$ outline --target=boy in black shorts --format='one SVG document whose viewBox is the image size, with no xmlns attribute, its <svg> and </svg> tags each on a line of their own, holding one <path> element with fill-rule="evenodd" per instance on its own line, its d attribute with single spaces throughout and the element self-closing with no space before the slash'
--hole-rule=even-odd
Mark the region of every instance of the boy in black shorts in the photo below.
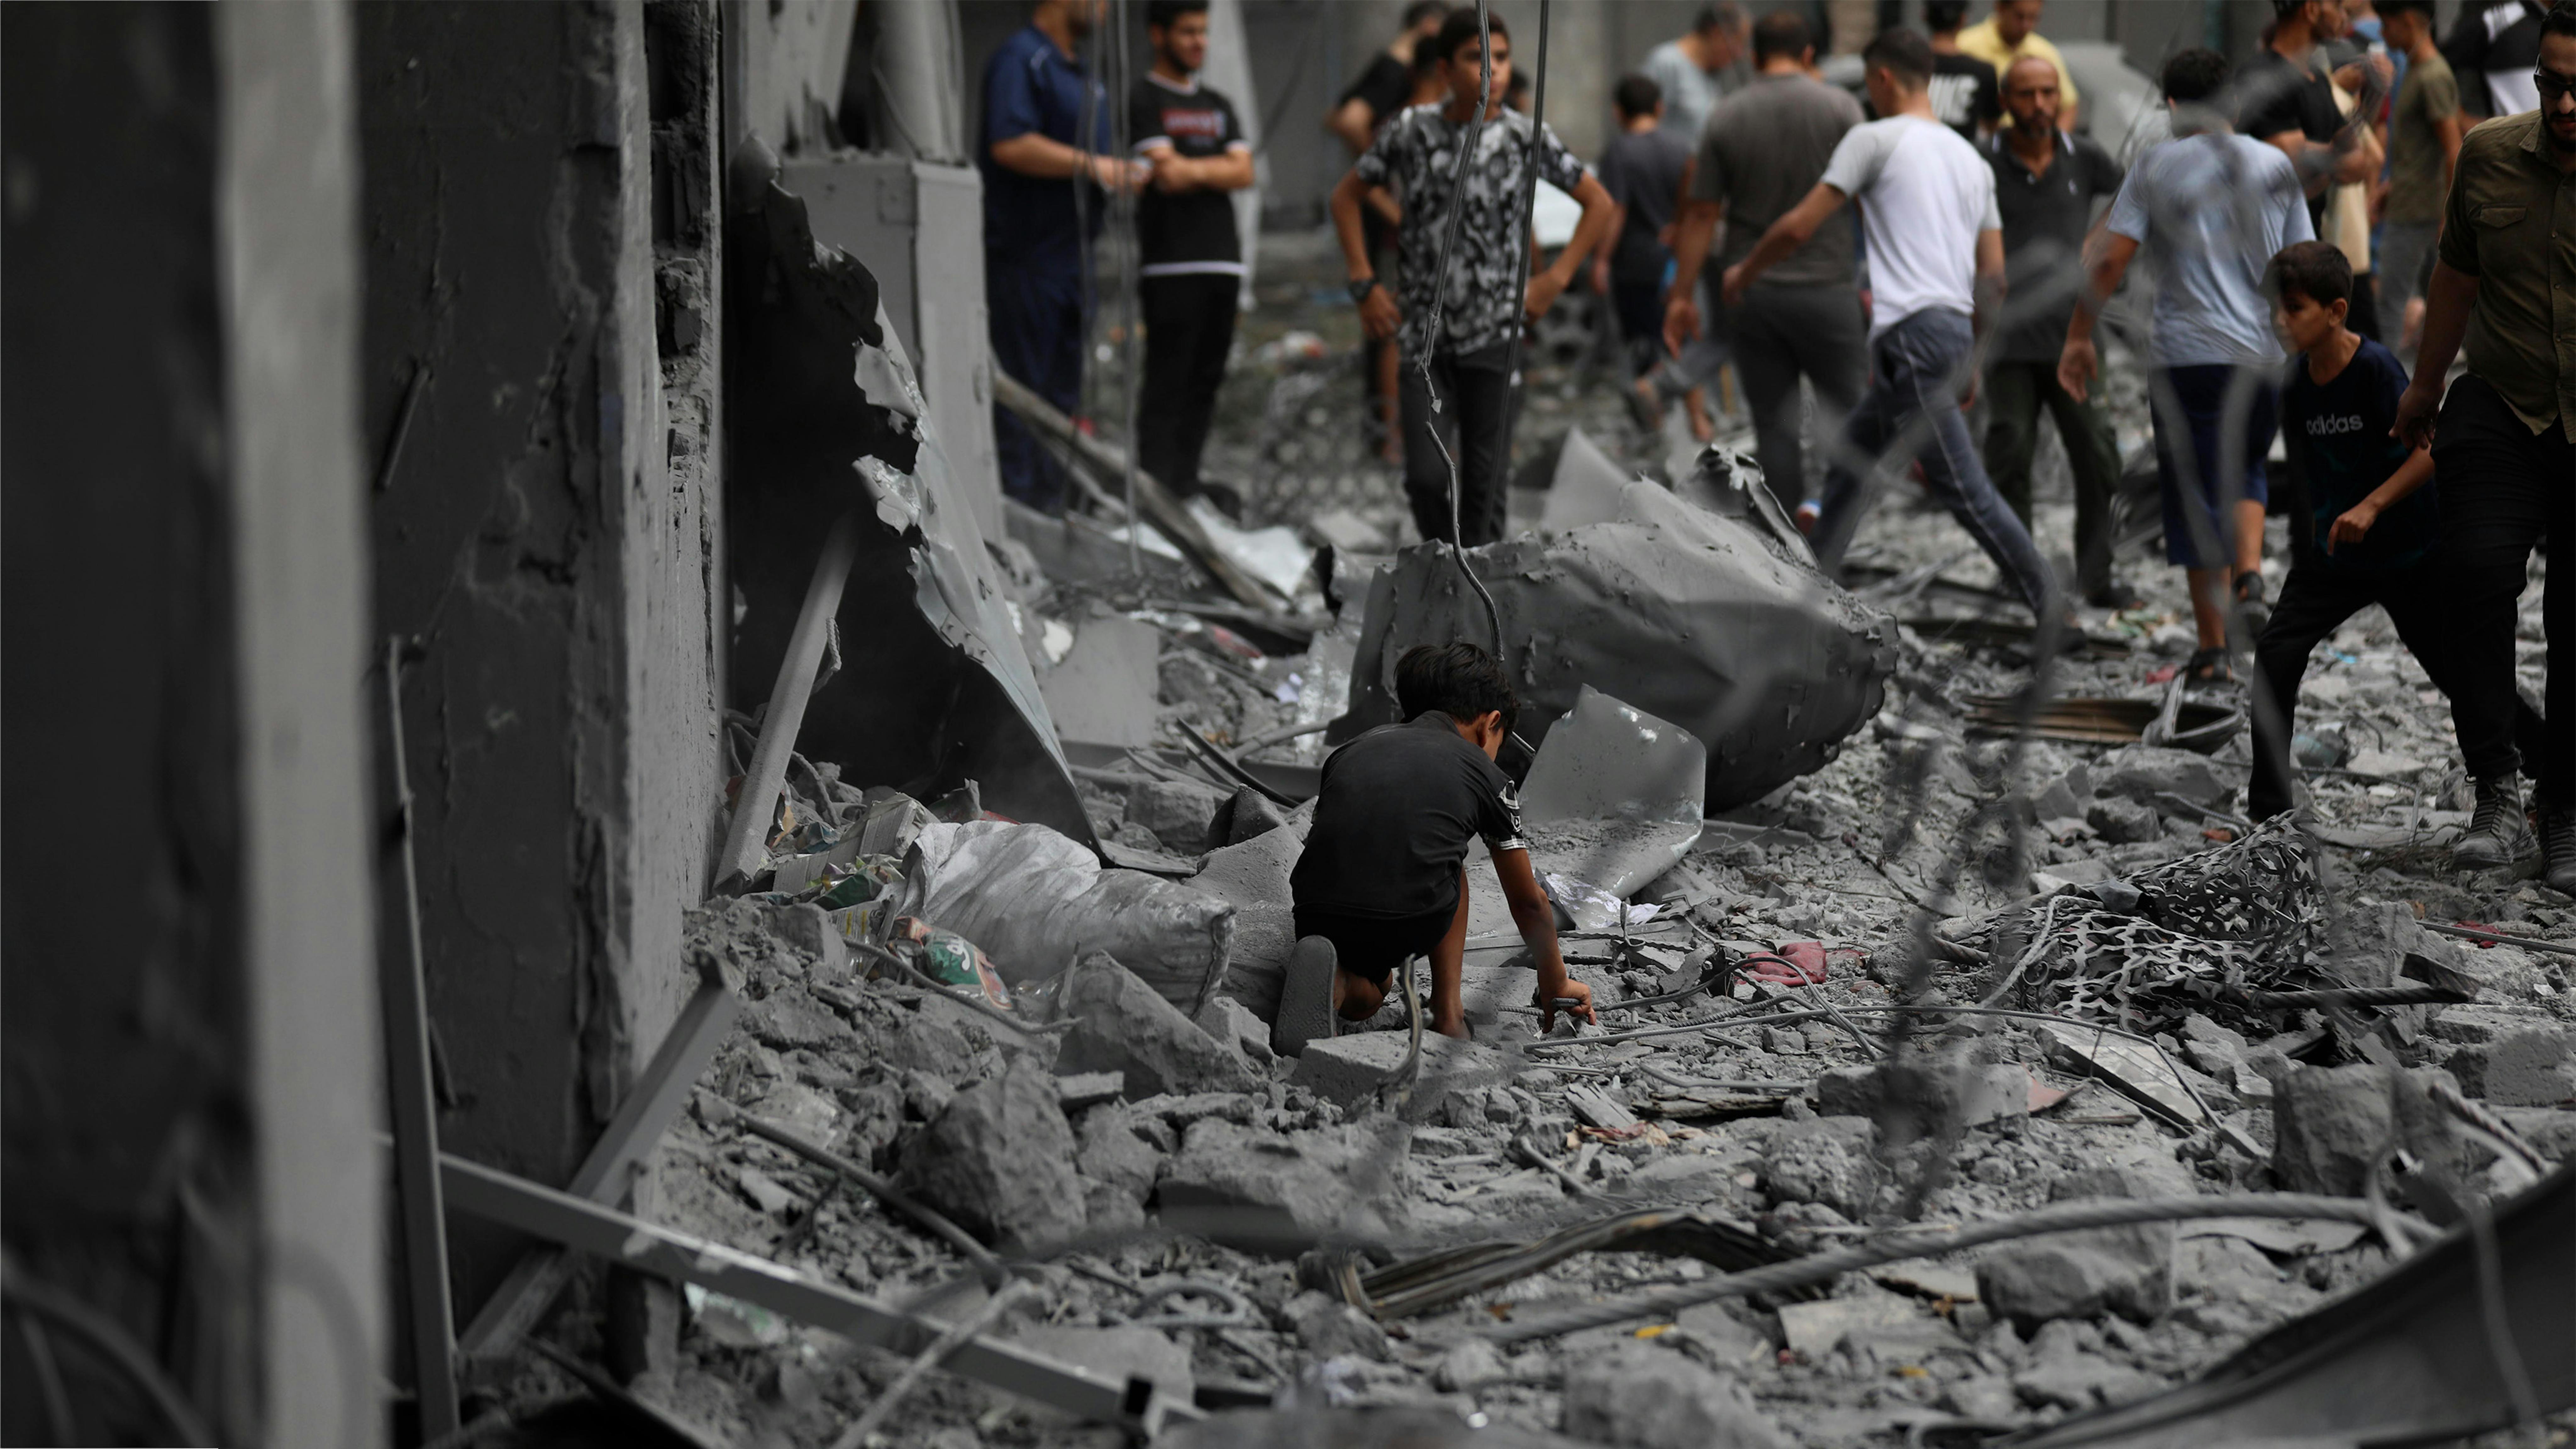
<svg viewBox="0 0 2576 1449">
<path fill-rule="evenodd" d="M 2408 377 L 2389 350 L 2345 325 L 2354 276 L 2345 255 L 2332 244 L 2307 240 L 2282 249 L 2270 265 L 2276 328 L 2292 354 L 2280 398 L 2281 431 L 2293 476 L 2301 481 L 2312 515 L 2292 522 L 2313 532 L 2313 546 L 2293 568 L 2256 648 L 2254 767 L 2248 802 L 2251 818 L 2262 820 L 2292 807 L 2288 744 L 2302 675 L 2309 652 L 2355 614 L 2377 603 L 2434 683 L 2453 698 L 2454 724 L 2478 797 L 2470 829 L 2453 850 L 2454 864 L 2481 869 L 2510 864 L 2530 845 L 2519 776 L 2521 748 L 2540 748 L 2541 720 L 2526 704 L 2509 720 L 2484 721 L 2458 705 L 2437 554 L 2441 524 L 2431 454 L 2391 438 L 2391 426 Z"/>
<path fill-rule="evenodd" d="M 1512 782 L 1494 761 L 1519 709 L 1510 681 L 1496 659 L 1471 644 L 1411 648 L 1397 661 L 1396 693 L 1408 722 L 1368 731 L 1328 758 L 1305 850 L 1292 875 L 1296 943 L 1271 1038 L 1281 1055 L 1299 1055 L 1309 1040 L 1334 1036 L 1336 1019 L 1363 1020 L 1380 1010 L 1395 971 L 1418 954 L 1432 959 L 1430 1026 L 1448 1037 L 1468 1036 L 1460 987 L 1469 904 L 1463 863 L 1473 837 L 1484 836 L 1516 925 L 1536 959 L 1543 1029 L 1559 1008 L 1592 1021 L 1589 987 L 1570 979 L 1559 952 L 1552 907 L 1532 871 Z"/>
</svg>

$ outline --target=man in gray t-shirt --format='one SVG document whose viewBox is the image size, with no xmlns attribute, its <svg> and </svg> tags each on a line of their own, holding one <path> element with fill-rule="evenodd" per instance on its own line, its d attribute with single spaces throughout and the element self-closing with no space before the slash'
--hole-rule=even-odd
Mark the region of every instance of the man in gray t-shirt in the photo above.
<svg viewBox="0 0 2576 1449">
<path fill-rule="evenodd" d="M 1742 259 L 1766 228 L 1814 188 L 1842 136 L 1864 119 L 1852 96 L 1807 75 L 1814 51 L 1805 21 L 1793 11 L 1768 14 L 1753 28 L 1756 78 L 1720 103 L 1703 130 L 1675 239 L 1677 270 L 1666 312 L 1665 343 L 1678 357 L 1718 319 L 1704 318 L 1695 284 Z M 1855 290 L 1855 239 L 1848 223 L 1833 226 L 1761 280 L 1723 319 L 1757 435 L 1757 454 L 1767 482 L 1784 507 L 1815 517 L 1800 429 L 1799 378 L 1804 375 L 1816 391 L 1819 437 L 1834 437 L 1862 391 L 1866 363 L 1865 326 Z M 1722 221 L 1725 235 L 1713 267 L 1708 257 Z"/>
</svg>

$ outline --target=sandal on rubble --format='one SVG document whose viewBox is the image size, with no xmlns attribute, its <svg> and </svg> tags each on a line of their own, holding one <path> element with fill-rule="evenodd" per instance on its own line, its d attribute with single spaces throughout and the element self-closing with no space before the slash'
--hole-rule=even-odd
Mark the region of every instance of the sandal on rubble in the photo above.
<svg viewBox="0 0 2576 1449">
<path fill-rule="evenodd" d="M 2258 572 L 2250 571 L 2237 575 L 2233 584 L 2234 597 L 2240 608 L 2248 637 L 2259 638 L 2270 622 L 2270 612 L 2266 603 L 2263 579 Z"/>
<path fill-rule="evenodd" d="M 2195 685 L 2231 684 L 2235 682 L 2229 651 L 2224 646 L 2203 648 L 2196 651 L 2184 667 L 2181 676 L 2187 683 Z"/>
</svg>

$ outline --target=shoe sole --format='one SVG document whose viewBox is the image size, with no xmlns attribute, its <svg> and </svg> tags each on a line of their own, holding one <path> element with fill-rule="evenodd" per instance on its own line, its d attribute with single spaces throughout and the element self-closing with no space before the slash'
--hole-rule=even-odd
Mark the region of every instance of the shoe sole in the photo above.
<svg viewBox="0 0 2576 1449">
<path fill-rule="evenodd" d="M 2521 859 L 2534 845 L 2534 840 L 2527 835 L 2511 842 L 2500 842 L 2493 836 L 2477 837 L 2462 841 L 2451 853 L 2451 862 L 2455 867 L 2473 869 L 2493 869 L 2506 867 Z"/>
<path fill-rule="evenodd" d="M 1330 939 L 1307 936 L 1297 941 L 1285 970 L 1278 1013 L 1272 1026 L 1271 1045 L 1275 1055 L 1297 1058 L 1311 1041 L 1334 1037 L 1337 1025 L 1332 1003 L 1332 979 L 1337 966 L 1337 954 Z"/>
</svg>

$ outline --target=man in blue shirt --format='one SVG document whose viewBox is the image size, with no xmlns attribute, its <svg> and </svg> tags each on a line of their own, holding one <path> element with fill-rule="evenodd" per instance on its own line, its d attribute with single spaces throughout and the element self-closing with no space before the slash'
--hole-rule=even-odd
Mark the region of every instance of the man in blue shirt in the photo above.
<svg viewBox="0 0 2576 1449">
<path fill-rule="evenodd" d="M 1106 0 L 1037 0 L 1028 26 L 1006 39 L 985 65 L 978 159 L 983 178 L 988 311 L 994 364 L 1070 416 L 1078 409 L 1085 323 L 1084 243 L 1102 227 L 1109 192 L 1134 190 L 1146 168 L 1115 153 L 1111 99 L 1080 61 L 1076 48 L 1105 14 Z M 1018 418 L 996 407 L 996 439 L 1003 490 L 1013 499 L 1051 514 L 1060 509 L 1066 482 L 1061 468 Z"/>
</svg>

